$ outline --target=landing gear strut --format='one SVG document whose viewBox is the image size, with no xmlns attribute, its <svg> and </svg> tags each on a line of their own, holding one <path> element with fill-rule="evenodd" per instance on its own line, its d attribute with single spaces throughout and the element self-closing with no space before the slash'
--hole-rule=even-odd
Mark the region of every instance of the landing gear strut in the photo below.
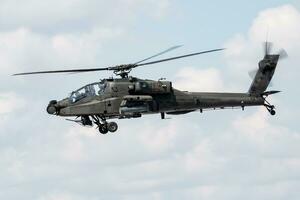
<svg viewBox="0 0 300 200">
<path fill-rule="evenodd" d="M 276 115 L 275 106 L 270 104 L 266 99 L 264 99 L 265 101 L 264 105 L 269 112 L 272 116 Z"/>
<path fill-rule="evenodd" d="M 103 117 L 96 115 L 97 116 L 92 116 L 92 118 L 94 122 L 98 127 L 99 132 L 102 134 L 107 134 L 109 132 L 116 132 L 118 128 L 118 126 L 116 122 L 107 122 L 105 117 Z"/>
</svg>

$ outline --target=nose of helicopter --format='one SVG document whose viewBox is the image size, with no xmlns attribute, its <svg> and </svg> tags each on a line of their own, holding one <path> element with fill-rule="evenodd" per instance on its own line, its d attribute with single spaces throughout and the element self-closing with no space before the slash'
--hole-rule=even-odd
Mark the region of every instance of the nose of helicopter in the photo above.
<svg viewBox="0 0 300 200">
<path fill-rule="evenodd" d="M 68 102 L 67 99 L 64 99 L 60 101 L 55 100 L 51 100 L 48 105 L 46 111 L 47 109 L 47 113 L 53 115 L 59 115 L 59 111 L 63 108 L 67 107 Z"/>
</svg>

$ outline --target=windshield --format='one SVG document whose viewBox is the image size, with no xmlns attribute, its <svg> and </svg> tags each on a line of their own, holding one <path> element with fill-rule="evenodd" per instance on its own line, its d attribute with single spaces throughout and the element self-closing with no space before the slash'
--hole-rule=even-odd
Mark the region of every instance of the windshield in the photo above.
<svg viewBox="0 0 300 200">
<path fill-rule="evenodd" d="M 103 94 L 105 90 L 107 84 L 105 83 L 94 83 L 85 86 L 71 93 L 70 100 L 73 104 L 74 103 L 86 97 L 95 96 L 99 96 Z"/>
</svg>

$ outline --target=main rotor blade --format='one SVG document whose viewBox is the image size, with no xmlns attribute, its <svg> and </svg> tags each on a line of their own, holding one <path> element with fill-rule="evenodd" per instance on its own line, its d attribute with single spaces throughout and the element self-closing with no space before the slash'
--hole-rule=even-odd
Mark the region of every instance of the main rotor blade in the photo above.
<svg viewBox="0 0 300 200">
<path fill-rule="evenodd" d="M 40 74 L 45 74 L 62 73 L 68 73 L 72 72 L 76 73 L 83 72 L 87 72 L 100 71 L 109 70 L 109 68 L 92 68 L 88 69 L 79 69 L 63 70 L 46 71 L 43 71 L 29 72 L 13 74 L 13 76 L 27 75 Z"/>
<path fill-rule="evenodd" d="M 154 55 L 144 59 L 138 62 L 134 63 L 134 65 L 136 65 L 143 62 L 153 58 L 159 56 L 168 52 L 174 50 L 183 46 L 184 45 L 176 45 L 178 46 L 174 46 L 163 51 Z"/>
<path fill-rule="evenodd" d="M 174 57 L 169 58 L 155 61 L 146 63 L 135 64 L 119 65 L 111 67 L 101 68 L 96 68 L 80 69 L 60 70 L 40 71 L 33 72 L 29 72 L 13 74 L 13 76 L 27 75 L 40 74 L 45 74 L 64 73 L 78 73 L 85 72 L 104 71 L 109 70 L 117 72 L 120 71 L 130 70 L 133 68 L 140 66 L 148 65 L 157 63 L 164 62 L 177 59 L 193 56 L 201 54 L 203 54 L 218 51 L 225 50 L 223 49 L 213 49 L 215 50 L 204 51 L 196 53 L 190 54 Z M 170 49 L 163 51 L 166 52 L 172 50 L 176 48 L 178 48 L 181 46 L 175 46 L 171 48 L 168 48 Z M 161 54 L 164 52 L 160 53 Z"/>
<path fill-rule="evenodd" d="M 175 57 L 173 57 L 165 59 L 154 61 L 146 63 L 137 64 L 135 67 L 141 66 L 154 64 L 157 63 L 169 61 L 177 59 L 179 59 L 183 58 L 197 55 L 202 54 L 214 52 L 219 51 L 225 50 L 225 48 L 220 48 L 222 49 L 217 49 L 206 51 L 204 51 L 196 53 L 189 54 Z"/>
</svg>

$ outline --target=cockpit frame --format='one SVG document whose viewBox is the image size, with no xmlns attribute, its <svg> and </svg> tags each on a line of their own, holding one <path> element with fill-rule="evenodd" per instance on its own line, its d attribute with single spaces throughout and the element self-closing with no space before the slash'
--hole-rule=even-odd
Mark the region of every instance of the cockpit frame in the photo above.
<svg viewBox="0 0 300 200">
<path fill-rule="evenodd" d="M 88 84 L 72 92 L 69 98 L 70 103 L 75 103 L 87 97 L 90 97 L 99 96 L 103 95 L 107 87 L 107 83 L 103 81 L 99 82 L 95 82 L 90 84 Z"/>
</svg>

